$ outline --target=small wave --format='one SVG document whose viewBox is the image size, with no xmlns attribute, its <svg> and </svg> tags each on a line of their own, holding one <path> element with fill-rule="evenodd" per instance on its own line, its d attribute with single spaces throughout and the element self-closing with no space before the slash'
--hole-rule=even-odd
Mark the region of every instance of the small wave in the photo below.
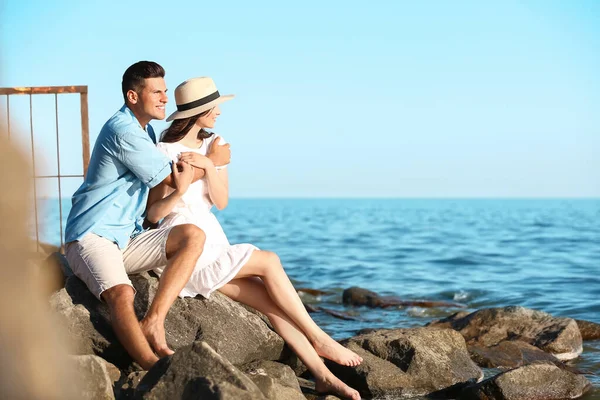
<svg viewBox="0 0 600 400">
<path fill-rule="evenodd" d="M 480 263 L 471 259 L 464 257 L 452 257 L 454 258 L 438 259 L 431 260 L 431 262 L 440 264 L 461 265 L 479 265 Z"/>
<path fill-rule="evenodd" d="M 467 292 L 462 290 L 454 294 L 453 299 L 455 301 L 462 301 L 467 300 L 470 296 L 471 295 Z"/>
</svg>

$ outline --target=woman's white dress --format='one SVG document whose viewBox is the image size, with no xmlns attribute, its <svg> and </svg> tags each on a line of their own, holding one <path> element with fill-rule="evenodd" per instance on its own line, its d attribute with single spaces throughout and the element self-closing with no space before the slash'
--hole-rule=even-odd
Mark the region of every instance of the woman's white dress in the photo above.
<svg viewBox="0 0 600 400">
<path fill-rule="evenodd" d="M 248 261 L 253 251 L 257 249 L 253 244 L 241 244 L 231 245 L 215 215 L 211 211 L 213 204 L 210 199 L 205 180 L 201 179 L 191 184 L 187 191 L 176 204 L 171 213 L 162 220 L 159 227 L 164 228 L 188 223 L 195 224 L 205 232 L 206 238 L 205 246 L 187 285 L 180 293 L 181 297 L 201 295 L 208 298 L 212 292 L 222 287 L 236 276 L 239 271 Z M 169 143 L 159 142 L 156 146 L 176 163 L 180 153 L 193 151 L 204 155 L 217 135 L 213 135 L 204 140 L 201 147 L 196 149 L 187 147 L 179 143 Z M 162 268 L 155 271 L 160 275 L 163 269 Z M 222 138 L 220 144 L 226 144 Z M 226 167 L 216 167 L 221 169 Z"/>
</svg>

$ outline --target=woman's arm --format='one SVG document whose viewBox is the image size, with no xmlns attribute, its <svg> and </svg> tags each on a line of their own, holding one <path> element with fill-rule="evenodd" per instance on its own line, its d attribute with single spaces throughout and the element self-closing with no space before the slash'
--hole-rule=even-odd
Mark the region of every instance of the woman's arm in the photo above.
<svg viewBox="0 0 600 400">
<path fill-rule="evenodd" d="M 206 169 L 206 173 L 205 177 L 207 184 L 209 196 L 214 205 L 220 210 L 223 210 L 228 204 L 228 176 L 227 169 L 225 168 L 218 170 L 214 167 Z"/>
<path fill-rule="evenodd" d="M 172 164 L 172 179 L 175 184 L 175 190 L 167 196 L 168 185 L 164 181 L 160 184 L 150 190 L 147 203 L 147 214 L 146 219 L 153 224 L 157 223 L 171 212 L 178 201 L 188 189 L 194 177 L 194 168 L 186 162 L 180 162 Z"/>
</svg>

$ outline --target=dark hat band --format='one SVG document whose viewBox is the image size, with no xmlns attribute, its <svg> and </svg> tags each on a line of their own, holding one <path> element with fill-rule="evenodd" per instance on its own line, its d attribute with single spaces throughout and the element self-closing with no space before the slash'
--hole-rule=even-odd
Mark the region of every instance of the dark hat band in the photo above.
<svg viewBox="0 0 600 400">
<path fill-rule="evenodd" d="M 220 96 L 219 92 L 217 91 L 213 93 L 200 99 L 187 103 L 179 105 L 177 105 L 177 110 L 181 112 L 189 110 L 206 104 L 219 98 Z"/>
</svg>

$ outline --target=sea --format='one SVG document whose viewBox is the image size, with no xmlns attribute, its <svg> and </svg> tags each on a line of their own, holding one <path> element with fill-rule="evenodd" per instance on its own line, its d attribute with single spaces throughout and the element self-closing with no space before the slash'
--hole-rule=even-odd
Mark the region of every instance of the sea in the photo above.
<svg viewBox="0 0 600 400">
<path fill-rule="evenodd" d="M 404 300 L 427 300 L 459 303 L 471 311 L 483 308 L 516 305 L 546 312 L 555 316 L 575 318 L 600 323 L 600 199 L 231 199 L 226 210 L 215 212 L 231 243 L 250 243 L 278 254 L 288 274 L 297 288 L 317 289 L 324 293 L 301 295 L 305 303 L 347 314 L 351 319 L 336 318 L 328 313 L 319 312 L 310 314 L 324 330 L 337 339 L 352 336 L 362 328 L 403 328 L 420 326 L 464 309 L 456 308 L 391 307 L 384 309 L 346 306 L 341 302 L 344 289 L 356 286 L 384 295 L 396 296 Z M 594 387 L 583 399 L 600 399 L 600 341 L 584 342 L 583 354 L 571 364 L 584 371 Z M 47 199 L 38 201 L 39 239 L 47 243 L 60 244 L 58 200 Z M 62 217 L 65 222 L 70 206 L 70 199 L 62 199 Z"/>
</svg>

